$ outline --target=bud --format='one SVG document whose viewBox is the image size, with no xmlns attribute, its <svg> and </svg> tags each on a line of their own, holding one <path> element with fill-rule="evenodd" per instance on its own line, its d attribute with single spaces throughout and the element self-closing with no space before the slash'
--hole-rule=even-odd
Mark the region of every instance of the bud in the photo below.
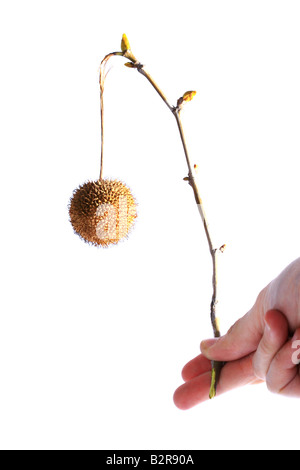
<svg viewBox="0 0 300 470">
<path fill-rule="evenodd" d="M 122 52 L 126 52 L 126 51 L 131 49 L 130 46 L 130 44 L 126 35 L 127 34 L 123 34 L 121 44 L 121 48 Z"/>
<path fill-rule="evenodd" d="M 136 68 L 135 64 L 131 62 L 126 62 L 124 65 L 129 68 Z"/>
<path fill-rule="evenodd" d="M 196 94 L 196 91 L 189 91 L 185 93 L 184 93 L 183 97 L 183 101 L 187 102 L 192 100 Z"/>
</svg>

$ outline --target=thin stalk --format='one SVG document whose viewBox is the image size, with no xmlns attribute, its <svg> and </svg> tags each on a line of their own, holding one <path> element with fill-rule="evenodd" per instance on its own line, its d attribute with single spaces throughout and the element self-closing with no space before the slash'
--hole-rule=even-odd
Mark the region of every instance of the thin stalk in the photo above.
<svg viewBox="0 0 300 470">
<path fill-rule="evenodd" d="M 173 112 L 173 106 L 171 106 L 167 99 L 165 95 L 153 79 L 148 72 L 146 72 L 143 66 L 144 65 L 138 64 L 137 66 L 137 70 L 149 81 L 154 88 L 165 103 L 172 112 Z"/>
<path fill-rule="evenodd" d="M 188 168 L 188 175 L 189 183 L 193 189 L 194 195 L 203 223 L 205 232 L 209 247 L 210 253 L 212 258 L 213 272 L 212 279 L 213 291 L 210 309 L 211 322 L 215 338 L 221 336 L 219 324 L 216 314 L 216 309 L 218 301 L 217 296 L 217 257 L 219 249 L 214 247 L 212 240 L 206 215 L 204 209 L 202 200 L 194 177 L 184 134 L 180 115 L 181 107 L 179 106 L 175 107 L 171 106 L 164 94 L 150 75 L 145 70 L 141 64 L 138 64 L 137 69 L 151 84 L 174 115 L 177 123 L 184 152 Z M 223 364 L 217 361 L 212 361 L 212 378 L 209 396 L 211 398 L 215 397 L 217 385 Z"/>
<path fill-rule="evenodd" d="M 100 109 L 101 129 L 101 152 L 100 169 L 100 173 L 99 178 L 100 182 L 102 180 L 103 172 L 103 164 L 104 144 L 104 105 L 103 94 L 103 90 L 101 90 L 101 84 L 100 87 Z"/>
<path fill-rule="evenodd" d="M 99 81 L 100 89 L 100 111 L 101 133 L 101 150 L 100 167 L 100 171 L 99 180 L 102 181 L 103 169 L 104 144 L 104 97 L 103 99 L 104 93 L 104 84 L 107 73 L 106 70 L 107 63 L 111 57 L 116 56 L 124 56 L 124 52 L 113 52 L 106 55 L 102 61 L 100 67 Z"/>
<path fill-rule="evenodd" d="M 182 123 L 180 117 L 181 103 L 175 107 L 171 105 L 165 95 L 151 76 L 137 60 L 130 50 L 124 52 L 108 54 L 104 59 L 101 65 L 106 63 L 107 59 L 112 55 L 122 55 L 131 61 L 132 67 L 137 69 L 150 83 L 162 99 L 174 116 L 177 123 L 184 152 L 188 168 L 188 181 L 193 190 L 196 203 L 203 222 L 205 232 L 209 247 L 209 249 L 212 259 L 213 270 L 212 279 L 213 291 L 210 309 L 212 326 L 215 337 L 221 337 L 218 320 L 216 314 L 216 307 L 218 302 L 217 295 L 217 255 L 221 249 L 215 247 L 213 244 L 206 215 L 204 209 L 201 197 L 194 177 L 183 130 Z M 216 395 L 216 388 L 223 363 L 212 361 L 212 377 L 209 397 L 212 398 Z M 103 153 L 103 91 L 104 79 L 103 74 L 100 74 L 101 108 L 101 130 L 102 134 L 101 147 L 101 161 L 100 180 L 102 177 Z"/>
<path fill-rule="evenodd" d="M 190 184 L 193 190 L 195 199 L 197 204 L 200 215 L 202 219 L 209 248 L 212 259 L 213 269 L 212 281 L 213 291 L 210 309 L 211 322 L 215 338 L 220 337 L 221 333 L 219 327 L 219 323 L 216 314 L 216 309 L 218 301 L 217 296 L 217 287 L 218 283 L 217 272 L 217 257 L 219 249 L 215 248 L 213 244 L 206 215 L 204 209 L 202 200 L 194 177 L 192 173 L 192 169 L 190 161 L 180 116 L 180 108 L 176 107 L 173 112 L 176 119 L 188 167 L 189 172 L 188 176 Z M 209 396 L 211 398 L 215 397 L 216 393 L 216 389 L 223 363 L 212 361 L 212 378 Z"/>
</svg>

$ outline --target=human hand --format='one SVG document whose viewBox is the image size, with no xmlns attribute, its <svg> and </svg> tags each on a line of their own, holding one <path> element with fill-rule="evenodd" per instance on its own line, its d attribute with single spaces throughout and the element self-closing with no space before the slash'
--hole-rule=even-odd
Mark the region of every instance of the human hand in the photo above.
<svg viewBox="0 0 300 470">
<path fill-rule="evenodd" d="M 226 335 L 218 339 L 205 340 L 201 344 L 201 354 L 192 360 L 183 368 L 182 376 L 185 383 L 174 392 L 174 404 L 181 409 L 188 409 L 208 399 L 211 380 L 211 360 L 226 362 L 222 370 L 217 389 L 217 396 L 227 391 L 243 385 L 265 382 L 270 391 L 284 395 L 300 397 L 300 375 L 297 357 L 297 349 L 300 345 L 300 257 L 290 265 L 260 293 L 252 309 L 232 326 Z"/>
</svg>

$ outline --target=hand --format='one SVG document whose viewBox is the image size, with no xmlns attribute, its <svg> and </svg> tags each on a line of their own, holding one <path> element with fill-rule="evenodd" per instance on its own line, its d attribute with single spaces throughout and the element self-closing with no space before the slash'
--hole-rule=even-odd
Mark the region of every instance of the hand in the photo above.
<svg viewBox="0 0 300 470">
<path fill-rule="evenodd" d="M 201 354 L 192 360 L 183 368 L 182 376 L 185 383 L 176 390 L 174 396 L 175 405 L 181 409 L 188 409 L 208 399 L 211 380 L 211 360 L 226 362 L 222 370 L 217 389 L 217 396 L 232 389 L 244 385 L 265 382 L 270 391 L 284 395 L 300 397 L 300 374 L 297 359 L 300 355 L 300 257 L 290 265 L 259 294 L 255 304 L 249 312 L 232 326 L 226 335 L 218 339 L 205 340 L 201 344 Z"/>
</svg>

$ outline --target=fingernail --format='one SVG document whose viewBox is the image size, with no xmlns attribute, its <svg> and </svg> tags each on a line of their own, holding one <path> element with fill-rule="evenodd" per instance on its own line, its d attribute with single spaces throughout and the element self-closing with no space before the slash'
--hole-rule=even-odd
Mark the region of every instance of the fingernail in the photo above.
<svg viewBox="0 0 300 470">
<path fill-rule="evenodd" d="M 269 334 L 271 334 L 273 330 L 274 326 L 273 325 L 273 319 L 272 314 L 271 316 L 269 312 L 267 312 L 264 318 L 265 326 L 265 331 Z"/>
<path fill-rule="evenodd" d="M 265 316 L 265 328 L 269 333 L 272 329 L 272 326 L 270 321 L 267 316 L 266 318 Z"/>
<path fill-rule="evenodd" d="M 218 343 L 219 338 L 213 338 L 211 339 L 203 340 L 201 343 L 201 349 L 206 350 L 210 349 L 217 341 Z"/>
</svg>

